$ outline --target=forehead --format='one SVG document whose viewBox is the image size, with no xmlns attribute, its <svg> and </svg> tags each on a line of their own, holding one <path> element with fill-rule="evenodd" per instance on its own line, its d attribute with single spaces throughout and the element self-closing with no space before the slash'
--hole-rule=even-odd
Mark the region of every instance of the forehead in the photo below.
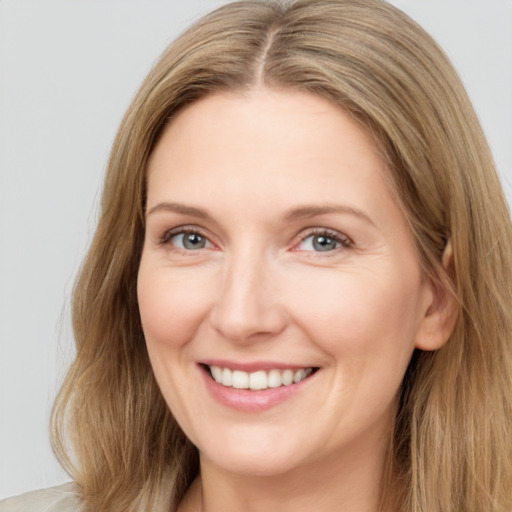
<svg viewBox="0 0 512 512">
<path fill-rule="evenodd" d="M 397 203 L 390 184 L 389 171 L 378 146 L 365 128 L 341 108 L 326 99 L 309 93 L 262 89 L 245 94 L 219 93 L 210 95 L 182 110 L 165 129 L 150 158 L 148 172 L 147 212 L 155 211 L 158 205 L 176 204 L 204 212 L 224 229 L 245 230 L 278 229 L 283 219 L 290 219 L 289 212 L 313 208 L 336 208 L 345 212 L 358 212 L 391 241 L 399 232 L 410 238 L 410 231 L 401 207 Z"/>
<path fill-rule="evenodd" d="M 373 179 L 388 181 L 389 174 L 379 146 L 363 126 L 340 107 L 319 96 L 301 91 L 257 89 L 245 93 L 225 92 L 213 93 L 183 109 L 167 126 L 152 153 L 148 167 L 150 186 L 152 182 L 167 178 L 178 181 L 215 181 L 228 180 L 233 183 L 240 180 L 251 181 L 262 175 L 276 179 L 291 179 L 295 176 L 304 179 L 313 179 L 317 182 L 328 178 L 323 171 L 336 169 L 350 171 L 364 180 L 371 173 Z"/>
</svg>

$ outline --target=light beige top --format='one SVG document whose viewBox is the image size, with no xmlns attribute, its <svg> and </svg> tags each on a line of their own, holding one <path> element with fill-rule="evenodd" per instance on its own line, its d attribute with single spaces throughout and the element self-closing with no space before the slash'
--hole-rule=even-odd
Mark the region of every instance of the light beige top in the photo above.
<svg viewBox="0 0 512 512">
<path fill-rule="evenodd" d="M 27 493 L 0 501 L 0 512 L 81 512 L 81 502 L 78 496 L 74 483 L 68 483 L 61 486 L 38 490 Z"/>
</svg>

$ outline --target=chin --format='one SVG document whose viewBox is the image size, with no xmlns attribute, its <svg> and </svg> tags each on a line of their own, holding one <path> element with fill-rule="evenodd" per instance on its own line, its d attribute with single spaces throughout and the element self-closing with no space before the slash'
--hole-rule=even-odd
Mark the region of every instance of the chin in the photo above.
<svg viewBox="0 0 512 512">
<path fill-rule="evenodd" d="M 227 450 L 225 446 L 219 450 L 208 450 L 204 451 L 200 450 L 200 455 L 202 463 L 212 464 L 227 472 L 244 476 L 265 477 L 275 476 L 287 473 L 296 468 L 299 462 L 294 454 L 297 450 L 276 450 L 276 444 L 267 448 L 261 443 L 247 443 L 238 450 L 232 443 Z"/>
</svg>

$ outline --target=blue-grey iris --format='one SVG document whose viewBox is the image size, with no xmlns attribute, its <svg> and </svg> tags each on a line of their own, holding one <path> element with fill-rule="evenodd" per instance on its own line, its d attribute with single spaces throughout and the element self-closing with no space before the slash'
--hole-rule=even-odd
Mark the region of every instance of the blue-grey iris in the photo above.
<svg viewBox="0 0 512 512">
<path fill-rule="evenodd" d="M 337 242 L 335 239 L 322 235 L 318 235 L 313 238 L 313 246 L 316 251 L 324 251 L 322 252 L 333 250 L 337 248 Z"/>
<path fill-rule="evenodd" d="M 184 248 L 192 250 L 204 248 L 206 244 L 206 239 L 200 235 L 196 233 L 185 233 L 183 236 L 183 244 Z"/>
</svg>

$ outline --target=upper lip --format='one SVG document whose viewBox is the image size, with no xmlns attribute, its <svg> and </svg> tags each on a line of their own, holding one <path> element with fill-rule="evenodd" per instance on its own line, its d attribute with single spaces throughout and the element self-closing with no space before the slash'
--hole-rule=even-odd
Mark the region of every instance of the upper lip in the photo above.
<svg viewBox="0 0 512 512">
<path fill-rule="evenodd" d="M 198 364 L 209 366 L 216 366 L 221 368 L 225 368 L 242 371 L 249 373 L 257 371 L 269 371 L 274 369 L 283 370 L 289 369 L 294 370 L 299 370 L 305 368 L 315 368 L 315 366 L 307 364 L 297 364 L 273 361 L 238 362 L 225 360 L 212 359 L 200 360 Z"/>
</svg>

